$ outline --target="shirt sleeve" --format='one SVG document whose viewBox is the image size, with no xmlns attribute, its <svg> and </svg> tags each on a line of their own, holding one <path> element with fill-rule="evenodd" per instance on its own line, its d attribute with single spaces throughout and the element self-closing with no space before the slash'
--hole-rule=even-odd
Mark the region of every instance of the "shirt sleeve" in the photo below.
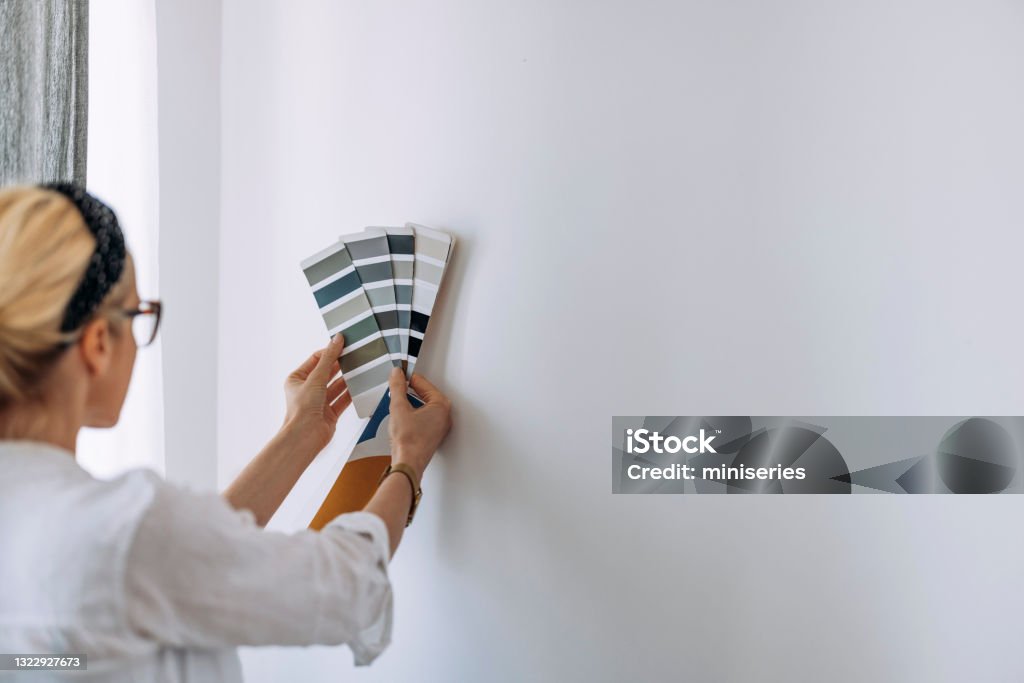
<svg viewBox="0 0 1024 683">
<path fill-rule="evenodd" d="M 393 614 L 393 595 L 387 571 L 390 552 L 387 528 L 381 518 L 370 512 L 343 513 L 320 531 L 305 530 L 292 534 L 264 530 L 255 523 L 252 512 L 234 510 L 220 495 L 195 493 L 160 481 L 151 504 L 142 516 L 127 555 L 124 573 L 124 611 L 129 627 L 141 636 L 174 646 L 212 648 L 246 645 L 276 645 L 349 644 L 356 666 L 368 665 L 390 644 Z"/>
</svg>

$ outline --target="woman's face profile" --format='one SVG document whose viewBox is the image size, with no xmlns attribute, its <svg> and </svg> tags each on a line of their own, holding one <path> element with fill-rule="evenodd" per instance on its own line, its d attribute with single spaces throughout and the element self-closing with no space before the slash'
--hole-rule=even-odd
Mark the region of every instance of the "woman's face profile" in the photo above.
<svg viewBox="0 0 1024 683">
<path fill-rule="evenodd" d="M 106 335 L 109 345 L 109 355 L 101 372 L 93 377 L 86 406 L 85 426 L 99 428 L 113 427 L 117 422 L 129 387 L 138 347 L 132 331 L 132 318 L 114 313 L 106 318 L 110 333 Z M 117 308 L 131 311 L 140 305 L 140 298 L 137 291 L 134 262 L 130 254 L 126 257 L 125 273 L 128 295 Z"/>
</svg>

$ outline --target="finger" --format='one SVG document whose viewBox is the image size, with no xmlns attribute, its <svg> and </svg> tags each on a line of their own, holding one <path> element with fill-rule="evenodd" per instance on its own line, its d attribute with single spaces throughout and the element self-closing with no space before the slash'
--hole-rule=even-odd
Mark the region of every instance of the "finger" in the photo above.
<svg viewBox="0 0 1024 683">
<path fill-rule="evenodd" d="M 314 368 L 309 374 L 309 378 L 322 383 L 326 385 L 333 373 L 331 371 L 333 365 L 338 361 L 343 349 L 344 340 L 342 333 L 337 333 L 331 339 L 329 343 L 322 352 Z"/>
<path fill-rule="evenodd" d="M 346 390 L 347 386 L 343 377 L 339 376 L 332 381 L 327 387 L 326 394 L 326 400 L 328 403 L 332 403 Z"/>
<path fill-rule="evenodd" d="M 351 403 L 351 395 L 349 392 L 345 391 L 329 406 L 333 414 L 335 419 L 338 419 L 344 411 Z"/>
<path fill-rule="evenodd" d="M 449 403 L 448 398 L 435 386 L 419 374 L 414 374 L 411 379 L 410 383 L 415 392 L 424 399 L 425 403 Z"/>
<path fill-rule="evenodd" d="M 320 356 L 320 352 L 318 351 L 312 354 L 297 368 L 289 376 L 302 380 L 306 378 L 316 365 Z"/>
<path fill-rule="evenodd" d="M 340 370 L 340 362 L 336 359 L 331 365 L 327 374 L 327 379 L 324 381 L 329 381 L 334 378 L 339 374 Z M 321 351 L 317 351 L 314 355 L 319 359 L 322 353 Z M 308 372 L 307 375 L 308 378 Z"/>
<path fill-rule="evenodd" d="M 389 386 L 391 398 L 390 409 L 393 411 L 398 410 L 411 409 L 411 405 L 408 400 L 407 393 L 407 384 L 404 373 L 400 367 L 396 366 L 392 368 L 389 380 Z"/>
</svg>

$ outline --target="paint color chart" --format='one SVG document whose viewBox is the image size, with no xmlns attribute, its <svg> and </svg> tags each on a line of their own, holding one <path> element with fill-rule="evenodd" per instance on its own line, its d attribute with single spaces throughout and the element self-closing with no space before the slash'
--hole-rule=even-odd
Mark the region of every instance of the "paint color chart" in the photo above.
<svg viewBox="0 0 1024 683">
<path fill-rule="evenodd" d="M 407 363 L 409 348 L 409 335 L 413 297 L 415 238 L 413 229 L 408 226 L 397 228 L 385 228 L 391 257 L 395 291 L 398 328 L 403 368 L 408 373 Z"/>
<path fill-rule="evenodd" d="M 451 235 L 416 224 L 406 224 L 415 232 L 414 257 L 414 275 L 411 306 L 412 310 L 409 330 L 408 373 L 412 374 L 427 328 L 439 288 L 441 284 L 454 242 Z"/>
<path fill-rule="evenodd" d="M 368 228 L 361 232 L 342 235 L 337 242 L 301 262 L 302 269 L 329 334 L 342 333 L 346 339 L 340 367 L 357 414 L 364 419 L 373 415 L 386 391 L 391 367 L 405 367 L 407 376 L 412 375 L 455 239 L 446 233 L 420 225 L 409 223 L 399 228 Z"/>
<path fill-rule="evenodd" d="M 376 321 L 386 345 L 392 365 L 401 365 L 401 351 L 397 325 L 398 325 L 394 284 L 389 246 L 386 233 L 382 230 L 368 228 L 364 232 L 341 236 L 338 240 L 344 243 L 353 261 L 356 270 L 371 306 Z"/>
</svg>

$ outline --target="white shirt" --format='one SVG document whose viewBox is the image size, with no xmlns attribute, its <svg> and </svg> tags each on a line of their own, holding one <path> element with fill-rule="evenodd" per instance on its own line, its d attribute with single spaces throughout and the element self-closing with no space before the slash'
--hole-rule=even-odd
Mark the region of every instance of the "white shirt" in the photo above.
<svg viewBox="0 0 1024 683">
<path fill-rule="evenodd" d="M 249 511 L 235 511 L 217 493 L 200 494 L 168 484 L 149 470 L 134 470 L 110 481 L 96 480 L 78 465 L 71 453 L 51 445 L 24 441 L 0 441 L 0 653 L 87 654 L 87 672 L 44 673 L 45 680 L 160 681 L 242 681 L 236 645 L 271 645 L 349 644 L 356 666 L 370 664 L 391 642 L 393 599 L 388 573 L 389 539 L 383 520 L 368 511 L 342 514 L 322 530 L 287 534 L 260 529 Z M 16 674 L 0 671 L 0 681 L 12 680 Z M 26 680 L 42 680 L 37 672 L 23 674 Z"/>
</svg>

